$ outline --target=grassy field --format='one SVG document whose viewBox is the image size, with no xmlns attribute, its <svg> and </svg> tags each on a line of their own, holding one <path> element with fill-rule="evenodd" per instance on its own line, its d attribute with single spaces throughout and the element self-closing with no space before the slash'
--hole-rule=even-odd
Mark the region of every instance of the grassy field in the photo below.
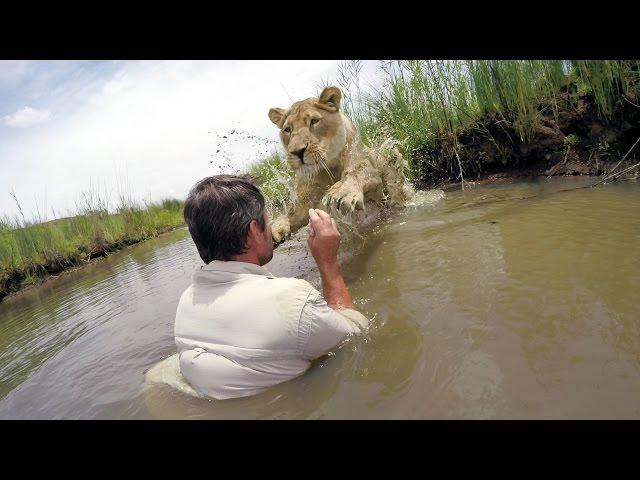
<svg viewBox="0 0 640 480">
<path fill-rule="evenodd" d="M 162 202 L 137 205 L 130 201 L 122 202 L 115 212 L 109 212 L 98 197 L 85 195 L 76 215 L 47 222 L 28 221 L 16 219 L 12 221 L 7 218 L 0 220 L 0 299 L 8 294 L 25 286 L 36 282 L 41 278 L 84 263 L 97 256 L 103 256 L 107 253 L 128 245 L 150 238 L 184 224 L 182 212 L 183 201 L 168 198 Z"/>
</svg>

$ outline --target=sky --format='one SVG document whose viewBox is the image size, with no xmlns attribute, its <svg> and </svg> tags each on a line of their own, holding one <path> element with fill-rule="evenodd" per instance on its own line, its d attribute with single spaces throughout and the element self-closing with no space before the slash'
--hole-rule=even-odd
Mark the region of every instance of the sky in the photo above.
<svg viewBox="0 0 640 480">
<path fill-rule="evenodd" d="M 267 61 L 6 61 L 0 61 L 0 217 L 16 218 L 18 211 L 13 195 L 17 198 L 27 220 L 60 218 L 76 212 L 76 205 L 84 193 L 95 192 L 115 206 L 120 195 L 127 195 L 138 201 L 154 201 L 170 197 L 183 199 L 194 183 L 208 175 L 239 171 L 271 153 L 279 146 L 278 129 L 268 119 L 268 110 L 273 107 L 285 108 L 295 101 L 316 95 L 323 84 L 337 84 L 339 61 Z M 364 61 L 360 79 L 361 85 L 379 86 L 383 76 L 376 61 Z"/>
</svg>

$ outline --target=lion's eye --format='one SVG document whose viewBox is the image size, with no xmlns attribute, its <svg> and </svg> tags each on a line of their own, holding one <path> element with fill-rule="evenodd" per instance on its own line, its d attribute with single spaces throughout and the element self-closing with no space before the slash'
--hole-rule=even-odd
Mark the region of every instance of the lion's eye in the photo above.
<svg viewBox="0 0 640 480">
<path fill-rule="evenodd" d="M 318 118 L 312 118 L 310 123 L 312 124 L 310 125 L 314 125 L 316 124 L 321 120 Z"/>
<path fill-rule="evenodd" d="M 289 133 L 291 132 L 291 128 L 290 126 L 286 126 L 288 127 L 284 128 L 284 132 Z"/>
</svg>

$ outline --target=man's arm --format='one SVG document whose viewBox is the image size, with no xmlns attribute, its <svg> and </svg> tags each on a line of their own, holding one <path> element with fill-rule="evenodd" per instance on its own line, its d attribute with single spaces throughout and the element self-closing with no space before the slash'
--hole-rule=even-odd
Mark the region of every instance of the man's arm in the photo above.
<svg viewBox="0 0 640 480">
<path fill-rule="evenodd" d="M 305 358 L 312 359 L 320 357 L 333 349 L 349 335 L 363 333 L 368 325 L 368 319 L 354 308 L 352 297 L 348 291 L 338 265 L 337 256 L 340 240 L 340 235 L 334 220 L 324 211 L 312 208 L 309 212 L 309 234 L 308 245 L 321 274 L 323 294 L 314 289 L 303 309 L 301 316 L 302 331 L 305 338 L 302 342 L 302 352 Z"/>
<path fill-rule="evenodd" d="M 352 298 L 346 286 L 339 267 L 337 257 L 340 240 L 340 236 L 335 221 L 325 211 L 318 209 L 309 209 L 309 232 L 308 245 L 320 272 L 324 297 L 328 305 L 335 310 L 346 309 L 355 309 Z"/>
</svg>

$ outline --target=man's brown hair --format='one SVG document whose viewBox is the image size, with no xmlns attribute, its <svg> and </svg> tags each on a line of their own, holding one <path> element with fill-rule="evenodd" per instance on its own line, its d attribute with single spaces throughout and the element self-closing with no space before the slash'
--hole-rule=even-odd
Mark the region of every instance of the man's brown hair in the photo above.
<svg viewBox="0 0 640 480">
<path fill-rule="evenodd" d="M 230 261 L 232 257 L 246 252 L 246 241 L 251 221 L 256 220 L 263 232 L 266 226 L 264 219 L 265 201 L 261 192 L 254 184 L 251 176 L 215 175 L 203 179 L 192 188 L 185 202 L 184 209 L 184 217 L 193 240 L 204 263 L 207 264 L 214 260 Z"/>
</svg>

